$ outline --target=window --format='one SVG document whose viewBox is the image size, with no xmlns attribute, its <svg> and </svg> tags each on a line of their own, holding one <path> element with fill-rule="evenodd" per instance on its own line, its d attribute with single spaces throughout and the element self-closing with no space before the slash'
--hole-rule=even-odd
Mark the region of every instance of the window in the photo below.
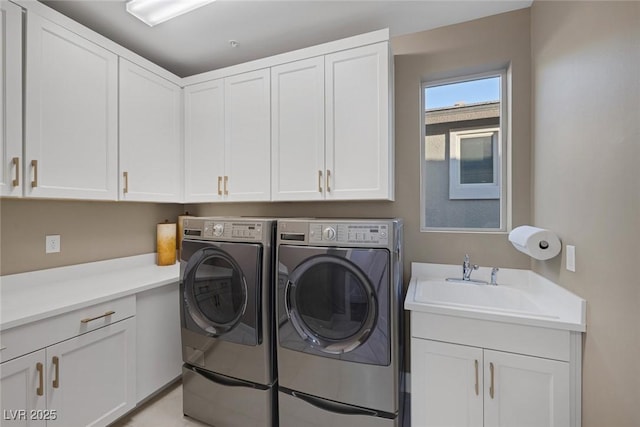
<svg viewBox="0 0 640 427">
<path fill-rule="evenodd" d="M 499 128 L 479 128 L 467 130 L 450 130 L 449 185 L 449 199 L 465 199 L 469 200 L 480 199 L 500 199 L 499 180 Z"/>
<path fill-rule="evenodd" d="M 450 231 L 506 231 L 506 211 L 506 129 L 506 72 L 503 71 L 438 82 L 423 83 L 422 92 L 424 111 L 424 141 L 422 147 L 421 217 L 423 231 L 445 230 Z"/>
</svg>

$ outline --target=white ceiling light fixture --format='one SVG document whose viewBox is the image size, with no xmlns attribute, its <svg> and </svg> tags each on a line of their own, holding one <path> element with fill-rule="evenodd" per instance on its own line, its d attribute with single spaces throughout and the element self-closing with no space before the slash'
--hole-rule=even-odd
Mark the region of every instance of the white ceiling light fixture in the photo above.
<svg viewBox="0 0 640 427">
<path fill-rule="evenodd" d="M 203 6 L 216 0 L 127 0 L 126 7 L 127 12 L 133 15 L 151 27 L 158 24 Z"/>
</svg>

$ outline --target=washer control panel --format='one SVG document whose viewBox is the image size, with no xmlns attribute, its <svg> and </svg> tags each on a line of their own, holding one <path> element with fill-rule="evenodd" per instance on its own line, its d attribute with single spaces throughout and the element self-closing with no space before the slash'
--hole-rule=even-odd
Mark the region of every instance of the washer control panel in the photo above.
<svg viewBox="0 0 640 427">
<path fill-rule="evenodd" d="M 348 223 L 328 223 L 326 224 L 312 223 L 309 226 L 309 243 L 327 243 L 331 242 L 340 243 L 358 243 L 387 245 L 389 241 L 389 233 L 388 224 L 372 224 L 360 223 L 356 224 Z"/>
<path fill-rule="evenodd" d="M 224 221 L 208 220 L 185 220 L 184 233 L 184 237 L 198 237 L 206 239 L 241 240 L 242 241 L 260 241 L 263 237 L 263 228 L 261 223 L 244 222 L 240 223 Z"/>
</svg>

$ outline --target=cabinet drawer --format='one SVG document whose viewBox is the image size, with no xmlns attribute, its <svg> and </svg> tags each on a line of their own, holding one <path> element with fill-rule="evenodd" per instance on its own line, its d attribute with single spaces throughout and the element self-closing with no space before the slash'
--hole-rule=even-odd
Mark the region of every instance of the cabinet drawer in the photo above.
<svg viewBox="0 0 640 427">
<path fill-rule="evenodd" d="M 411 337 L 465 345 L 528 355 L 564 361 L 569 361 L 571 356 L 570 335 L 569 331 L 476 319 L 411 311 Z"/>
<path fill-rule="evenodd" d="M 90 306 L 28 324 L 9 329 L 0 333 L 0 341 L 2 350 L 0 354 L 0 362 L 2 362 L 88 332 L 135 315 L 135 295 L 126 297 Z"/>
</svg>

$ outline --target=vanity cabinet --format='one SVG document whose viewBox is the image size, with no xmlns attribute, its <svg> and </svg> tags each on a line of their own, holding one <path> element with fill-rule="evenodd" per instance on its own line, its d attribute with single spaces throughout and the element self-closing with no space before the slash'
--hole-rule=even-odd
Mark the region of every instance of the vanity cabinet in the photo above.
<svg viewBox="0 0 640 427">
<path fill-rule="evenodd" d="M 190 202 L 227 201 L 270 201 L 270 140 L 270 69 L 262 69 L 185 87 L 185 171 L 186 188 L 185 201 Z"/>
<path fill-rule="evenodd" d="M 7 1 L 1 1 L 0 6 L 0 38 L 4 41 L 0 46 L 0 70 L 2 70 L 0 85 L 0 97 L 2 101 L 0 105 L 0 196 L 22 197 L 22 178 L 20 174 L 22 169 L 22 37 L 22 9 L 16 5 Z"/>
<path fill-rule="evenodd" d="M 78 427 L 90 425 L 106 426 L 133 408 L 135 404 L 136 323 L 135 318 L 135 297 L 131 296 L 63 314 L 47 319 L 2 331 L 2 363 L 0 367 L 0 386 L 3 391 L 2 405 L 3 426 L 44 425 L 51 426 Z"/>
<path fill-rule="evenodd" d="M 179 86 L 148 70 L 121 58 L 120 63 L 119 83 L 120 93 L 119 105 L 120 145 L 120 199 L 130 201 L 179 202 L 182 196 L 182 90 Z"/>
<path fill-rule="evenodd" d="M 565 362 L 422 339 L 412 339 L 412 360 L 420 362 L 412 364 L 413 387 L 412 392 L 412 418 L 414 427 L 457 426 L 463 427 L 522 426 L 570 426 L 569 362 Z"/>
<path fill-rule="evenodd" d="M 117 200 L 118 140 L 118 55 L 29 10 L 26 21 L 24 154 L 23 183 L 26 197 L 65 198 L 109 200 Z"/>
<path fill-rule="evenodd" d="M 382 42 L 272 67 L 272 200 L 324 200 L 393 199 L 393 143 L 390 102 L 391 68 L 388 42 Z"/>
</svg>

